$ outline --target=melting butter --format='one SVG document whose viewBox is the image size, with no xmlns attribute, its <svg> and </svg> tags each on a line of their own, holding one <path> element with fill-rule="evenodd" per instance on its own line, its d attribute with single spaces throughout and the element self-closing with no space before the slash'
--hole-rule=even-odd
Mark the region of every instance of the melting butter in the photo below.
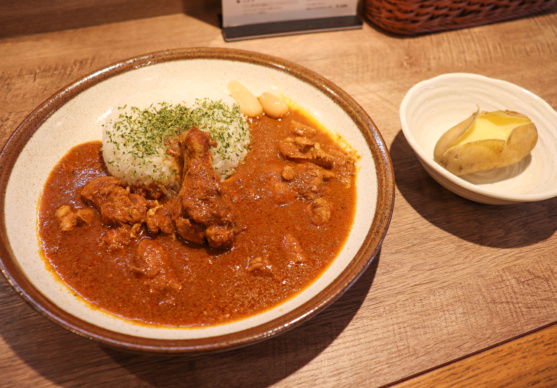
<svg viewBox="0 0 557 388">
<path fill-rule="evenodd" d="M 531 123 L 529 118 L 522 116 L 511 115 L 507 112 L 503 111 L 496 111 L 492 112 L 480 112 L 470 127 L 452 146 L 461 145 L 487 139 L 507 141 L 514 129 L 520 126 Z"/>
</svg>

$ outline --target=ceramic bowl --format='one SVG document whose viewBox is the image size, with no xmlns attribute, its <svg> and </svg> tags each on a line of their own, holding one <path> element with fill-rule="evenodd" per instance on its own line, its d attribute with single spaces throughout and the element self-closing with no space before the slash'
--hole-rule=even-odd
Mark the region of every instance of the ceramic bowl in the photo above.
<svg viewBox="0 0 557 388">
<path fill-rule="evenodd" d="M 193 48 L 150 54 L 120 62 L 89 75 L 68 86 L 41 104 L 17 129 L 0 153 L 0 254 L 2 271 L 15 290 L 39 312 L 72 332 L 107 345 L 134 351 L 167 353 L 220 351 L 252 344 L 283 332 L 306 320 L 332 303 L 356 281 L 377 254 L 388 227 L 392 213 L 394 197 L 394 181 L 392 164 L 382 137 L 367 113 L 347 94 L 331 82 L 307 69 L 285 60 L 248 51 L 204 48 Z M 269 90 L 277 90 L 301 106 L 327 128 L 343 137 L 361 156 L 357 181 L 357 208 L 355 220 L 349 238 L 339 255 L 322 275 L 296 296 L 265 312 L 227 324 L 197 328 L 163 327 L 141 325 L 91 307 L 54 276 L 39 253 L 36 225 L 38 200 L 43 186 L 52 167 L 71 147 L 80 143 L 101 138 L 101 126 L 118 106 L 144 100 L 178 102 L 194 97 L 200 85 L 204 91 L 213 88 L 219 94 L 226 93 L 227 82 L 236 79 L 257 95 Z"/>
<path fill-rule="evenodd" d="M 556 132 L 557 113 L 549 104 L 532 92 L 508 82 L 474 74 L 460 73 L 453 73 L 438 76 L 418 83 L 407 92 L 400 106 L 400 117 L 403 134 L 418 157 L 425 170 L 439 183 L 456 194 L 473 201 L 488 204 L 509 204 L 544 200 L 557 196 L 557 130 Z M 530 155 L 514 165 L 459 177 L 449 172 L 433 160 L 433 151 L 436 143 L 443 133 L 475 112 L 478 106 L 483 111 L 510 110 L 520 112 L 528 116 L 537 127 L 539 139 Z"/>
</svg>

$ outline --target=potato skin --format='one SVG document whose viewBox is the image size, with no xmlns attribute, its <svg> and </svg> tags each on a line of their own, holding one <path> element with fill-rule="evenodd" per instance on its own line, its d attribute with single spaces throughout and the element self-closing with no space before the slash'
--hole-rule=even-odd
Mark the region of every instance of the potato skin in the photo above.
<svg viewBox="0 0 557 388">
<path fill-rule="evenodd" d="M 459 123 L 444 133 L 438 141 L 434 149 L 434 160 L 441 165 L 446 168 L 446 163 L 444 154 L 466 131 L 473 123 L 476 119 L 480 112 L 478 111 L 473 114 L 469 117 L 463 121 Z"/>
<path fill-rule="evenodd" d="M 458 176 L 484 171 L 507 166 L 518 162 L 528 155 L 537 143 L 538 135 L 535 125 L 531 122 L 514 128 L 507 141 L 499 139 L 484 139 L 451 147 L 466 131 L 474 121 L 479 113 L 477 112 L 445 133 L 439 140 L 434 150 L 434 160 L 449 171 Z M 504 111 L 508 114 L 521 117 L 525 116 L 516 112 Z"/>
</svg>

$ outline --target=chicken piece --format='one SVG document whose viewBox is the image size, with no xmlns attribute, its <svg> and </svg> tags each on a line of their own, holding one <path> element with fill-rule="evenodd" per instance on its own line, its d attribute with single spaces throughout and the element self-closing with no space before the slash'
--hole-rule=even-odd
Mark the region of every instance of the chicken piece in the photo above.
<svg viewBox="0 0 557 388">
<path fill-rule="evenodd" d="M 60 223 L 60 230 L 64 232 L 68 231 L 73 230 L 75 226 L 80 225 L 89 225 L 92 221 L 94 217 L 94 210 L 90 209 L 82 209 L 72 210 L 69 205 L 63 205 L 55 212 L 55 216 L 56 216 Z"/>
<path fill-rule="evenodd" d="M 280 166 L 275 166 L 268 169 L 268 172 L 260 178 L 259 190 L 261 191 L 261 195 L 267 198 L 271 198 L 275 202 L 281 205 L 293 202 L 297 197 L 298 195 L 296 191 L 284 178 L 284 169 Z"/>
<path fill-rule="evenodd" d="M 203 244 L 205 240 L 205 232 L 206 228 L 202 225 L 195 222 L 187 218 L 178 217 L 174 219 L 176 227 L 177 234 L 184 239 L 193 243 L 198 244 Z"/>
<path fill-rule="evenodd" d="M 151 198 L 147 202 L 151 201 L 155 201 L 171 194 L 168 189 L 165 188 L 164 185 L 157 183 L 152 183 L 147 186 L 137 186 L 133 187 L 132 192 L 145 198 Z"/>
<path fill-rule="evenodd" d="M 143 230 L 143 224 L 139 223 L 135 223 L 130 229 L 130 238 L 135 239 L 136 239 L 140 237 Z"/>
<path fill-rule="evenodd" d="M 82 197 L 92 203 L 100 212 L 102 219 L 105 224 L 131 224 L 142 223 L 145 221 L 147 209 L 147 200 L 141 195 L 130 193 L 129 189 L 124 188 L 122 184 L 118 179 L 108 176 L 96 178 L 86 184 L 81 193 Z"/>
<path fill-rule="evenodd" d="M 310 162 L 325 168 L 332 168 L 334 164 L 334 158 L 320 147 L 320 143 L 314 142 L 307 138 L 302 136 L 298 136 L 294 137 L 288 137 L 279 142 L 279 150 L 282 156 L 288 159 L 300 162 Z"/>
<path fill-rule="evenodd" d="M 235 222 L 235 216 L 231 202 L 222 188 L 220 178 L 214 170 L 210 148 L 216 144 L 206 133 L 193 126 L 186 134 L 182 134 L 182 151 L 184 162 L 184 174 L 180 191 L 178 196 L 181 202 L 181 217 L 189 220 L 191 225 L 199 224 L 204 226 L 209 233 L 205 233 L 206 240 L 212 248 L 226 249 L 231 247 L 236 233 Z"/>
<path fill-rule="evenodd" d="M 107 250 L 112 252 L 124 249 L 126 247 L 130 244 L 132 237 L 132 229 L 129 225 L 125 224 L 115 228 L 111 228 L 104 233 L 101 238 L 101 242 L 106 246 Z"/>
<path fill-rule="evenodd" d="M 167 146 L 166 151 L 167 154 L 171 156 L 176 160 L 177 160 L 181 161 L 182 155 L 181 148 L 180 137 L 181 136 L 177 135 L 176 136 L 168 137 L 165 141 L 165 145 Z"/>
<path fill-rule="evenodd" d="M 286 181 L 292 181 L 295 177 L 296 176 L 295 171 L 293 167 L 289 165 L 286 165 L 283 169 L 281 174 L 282 178 Z"/>
<path fill-rule="evenodd" d="M 306 210 L 309 215 L 311 221 L 314 225 L 319 226 L 323 225 L 329 222 L 332 212 L 333 206 L 330 202 L 323 198 L 315 198 L 306 208 Z"/>
<path fill-rule="evenodd" d="M 95 213 L 93 209 L 85 208 L 83 209 L 77 209 L 75 215 L 76 213 L 77 224 L 80 225 L 89 225 L 92 221 L 94 217 Z"/>
<path fill-rule="evenodd" d="M 294 134 L 298 136 L 305 137 L 310 137 L 316 134 L 316 129 L 312 127 L 303 124 L 297 121 L 293 120 L 292 120 L 290 124 L 290 131 Z"/>
<path fill-rule="evenodd" d="M 55 213 L 56 218 L 59 220 L 60 226 L 60 231 L 69 231 L 73 229 L 77 225 L 77 221 L 74 213 L 69 205 L 64 205 L 57 209 Z"/>
<path fill-rule="evenodd" d="M 277 274 L 273 266 L 266 257 L 257 257 L 248 259 L 247 267 L 246 270 L 251 273 L 255 275 L 271 276 L 274 280 L 281 281 L 280 277 Z"/>
<path fill-rule="evenodd" d="M 153 233 L 174 234 L 175 228 L 173 221 L 173 217 L 175 212 L 173 209 L 176 205 L 175 201 L 172 199 L 162 205 L 157 202 L 159 201 L 152 201 L 151 208 L 147 211 L 146 218 L 146 224 L 149 231 Z"/>
<path fill-rule="evenodd" d="M 170 260 L 161 245 L 155 240 L 144 238 L 139 243 L 136 250 L 133 262 L 128 264 L 128 267 L 134 272 L 143 278 L 145 283 L 149 288 L 151 293 L 177 291 L 181 290 L 181 284 L 178 279 L 173 268 Z"/>
<path fill-rule="evenodd" d="M 227 225 L 211 225 L 205 230 L 205 235 L 210 246 L 214 248 L 229 248 L 234 240 L 235 236 L 235 232 L 234 228 Z"/>
<path fill-rule="evenodd" d="M 311 163 L 303 163 L 295 166 L 292 170 L 292 178 L 289 182 L 301 198 L 312 200 L 319 196 L 322 190 L 323 183 L 336 177 L 336 174 L 328 170 L 323 169 Z"/>
<path fill-rule="evenodd" d="M 290 234 L 286 234 L 283 239 L 282 244 L 283 251 L 289 260 L 294 263 L 303 263 L 307 261 L 306 256 L 298 240 L 294 236 Z"/>
<path fill-rule="evenodd" d="M 248 272 L 252 272 L 256 270 L 261 270 L 270 267 L 268 260 L 261 257 L 255 257 L 257 258 L 249 259 L 248 261 L 247 270 Z"/>
</svg>

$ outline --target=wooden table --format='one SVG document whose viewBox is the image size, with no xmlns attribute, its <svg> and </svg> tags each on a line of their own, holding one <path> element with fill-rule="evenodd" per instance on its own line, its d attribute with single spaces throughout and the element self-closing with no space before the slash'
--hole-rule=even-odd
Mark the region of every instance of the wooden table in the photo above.
<svg viewBox="0 0 557 388">
<path fill-rule="evenodd" d="M 426 174 L 402 134 L 399 119 L 399 105 L 408 88 L 421 80 L 447 72 L 470 72 L 503 79 L 529 89 L 557 109 L 557 9 L 543 15 L 481 27 L 410 38 L 387 35 L 366 22 L 361 30 L 300 35 L 224 43 L 218 19 L 220 1 L 208 1 L 176 13 L 67 30 L 7 36 L 0 38 L 0 147 L 32 109 L 65 85 L 97 69 L 126 58 L 158 50 L 198 46 L 240 48 L 278 56 L 314 70 L 343 88 L 369 113 L 380 130 L 391 152 L 396 178 L 396 202 L 392 222 L 379 255 L 355 285 L 333 305 L 309 321 L 283 335 L 254 346 L 218 354 L 194 356 L 150 356 L 129 354 L 103 347 L 68 332 L 37 314 L 14 293 L 6 281 L 0 280 L 0 386 L 67 386 L 111 384 L 115 386 L 308 386 L 435 386 L 557 385 L 557 199 L 535 203 L 498 207 L 478 204 L 463 199 L 442 188 Z M 34 14 L 37 28 L 56 29 L 56 17 L 63 28 L 62 13 L 51 12 L 46 19 Z"/>
</svg>

